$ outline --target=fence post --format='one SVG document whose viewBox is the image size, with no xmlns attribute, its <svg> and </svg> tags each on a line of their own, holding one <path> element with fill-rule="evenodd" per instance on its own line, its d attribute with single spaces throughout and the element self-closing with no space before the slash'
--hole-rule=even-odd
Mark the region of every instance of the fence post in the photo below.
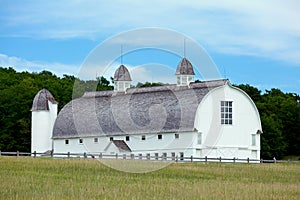
<svg viewBox="0 0 300 200">
<path fill-rule="evenodd" d="M 193 161 L 193 156 L 190 157 L 191 161 L 192 163 Z"/>
<path fill-rule="evenodd" d="M 1 156 L 1 149 L 0 151 L 0 158 Z"/>
<path fill-rule="evenodd" d="M 251 162 L 250 161 L 249 157 L 248 159 L 247 157 L 247 163 Z"/>
<path fill-rule="evenodd" d="M 178 161 L 178 155 L 176 155 L 176 159 L 175 159 L 177 163 Z"/>
<path fill-rule="evenodd" d="M 17 151 L 17 157 L 19 157 L 19 151 Z"/>
<path fill-rule="evenodd" d="M 118 159 L 118 153 L 116 153 L 116 159 Z"/>
<path fill-rule="evenodd" d="M 263 163 L 263 159 L 260 159 L 260 163 Z"/>
<path fill-rule="evenodd" d="M 68 158 L 70 158 L 70 152 L 68 152 L 67 155 Z"/>
<path fill-rule="evenodd" d="M 87 158 L 87 155 L 85 151 L 84 154 L 84 158 Z"/>
<path fill-rule="evenodd" d="M 221 157 L 220 155 L 219 160 L 221 162 L 222 162 Z"/>
<path fill-rule="evenodd" d="M 233 161 L 235 164 L 235 158 L 234 156 Z"/>
<path fill-rule="evenodd" d="M 100 153 L 99 156 L 100 160 L 102 157 L 102 153 Z"/>
<path fill-rule="evenodd" d="M 207 163 L 207 156 L 205 156 L 205 163 Z"/>
<path fill-rule="evenodd" d="M 34 151 L 34 158 L 36 158 L 36 151 Z"/>
<path fill-rule="evenodd" d="M 53 150 L 52 148 L 50 155 L 51 153 L 51 158 L 53 158 Z"/>
</svg>

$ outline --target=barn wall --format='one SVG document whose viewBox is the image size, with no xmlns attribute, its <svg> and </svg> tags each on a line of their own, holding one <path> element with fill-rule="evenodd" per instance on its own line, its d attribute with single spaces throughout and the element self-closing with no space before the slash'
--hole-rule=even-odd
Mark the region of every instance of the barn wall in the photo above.
<svg viewBox="0 0 300 200">
<path fill-rule="evenodd" d="M 245 158 L 260 159 L 260 135 L 256 134 L 257 130 L 261 130 L 261 126 L 259 114 L 253 102 L 248 95 L 238 89 L 226 84 L 226 85 L 215 89 L 209 92 L 204 98 L 198 107 L 195 120 L 195 128 L 200 132 L 202 132 L 202 139 L 203 141 L 202 145 L 198 145 L 198 148 L 202 149 L 202 155 L 212 157 L 219 157 L 219 156 L 231 158 L 235 157 L 238 158 Z M 221 125 L 221 101 L 233 101 L 233 125 Z M 252 135 L 254 135 L 256 141 L 254 146 L 252 144 Z"/>
<path fill-rule="evenodd" d="M 193 132 L 187 132 L 183 133 L 178 133 L 180 138 L 176 139 L 175 137 L 175 133 L 168 133 L 162 134 L 162 139 L 158 139 L 158 134 L 145 134 L 147 140 L 142 140 L 142 135 L 130 135 L 130 140 L 126 142 L 126 135 L 122 136 L 107 136 L 97 137 L 99 142 L 95 143 L 94 140 L 95 137 L 84 137 L 82 145 L 79 142 L 79 138 L 72 138 L 68 139 L 69 144 L 65 144 L 65 139 L 54 139 L 54 148 L 56 153 L 65 153 L 69 152 L 74 153 L 82 153 L 86 152 L 93 153 L 99 153 L 101 152 L 107 154 L 111 154 L 111 148 L 107 149 L 110 150 L 105 152 L 105 148 L 110 144 L 110 137 L 113 137 L 114 140 L 124 140 L 130 148 L 134 154 L 141 154 L 145 155 L 149 152 L 153 157 L 157 152 L 161 157 L 162 153 L 167 153 L 168 158 L 169 156 L 170 158 L 173 152 L 179 155 L 181 151 L 185 156 L 190 156 L 194 154 L 194 150 L 193 148 L 195 141 L 197 138 L 197 134 Z"/>
</svg>

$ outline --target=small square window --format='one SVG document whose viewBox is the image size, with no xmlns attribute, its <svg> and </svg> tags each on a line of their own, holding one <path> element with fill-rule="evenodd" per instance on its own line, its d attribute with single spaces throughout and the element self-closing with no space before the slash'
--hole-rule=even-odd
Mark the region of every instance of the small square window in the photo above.
<svg viewBox="0 0 300 200">
<path fill-rule="evenodd" d="M 83 139 L 81 137 L 79 140 L 79 144 L 82 144 L 83 143 Z"/>
<path fill-rule="evenodd" d="M 177 132 L 175 135 L 175 139 L 179 139 L 179 134 Z"/>
<path fill-rule="evenodd" d="M 158 136 L 159 141 L 160 140 L 162 139 L 162 135 L 160 133 Z"/>
<path fill-rule="evenodd" d="M 110 137 L 110 141 L 113 141 L 113 137 Z"/>
<path fill-rule="evenodd" d="M 143 134 L 141 139 L 143 140 L 146 140 L 146 136 L 144 135 Z"/>
<path fill-rule="evenodd" d="M 128 136 L 127 135 L 125 139 L 127 140 L 125 141 L 130 141 L 130 137 Z"/>
<path fill-rule="evenodd" d="M 98 138 L 94 138 L 94 143 L 98 143 Z"/>
<path fill-rule="evenodd" d="M 67 138 L 65 141 L 66 146 L 67 145 L 69 144 L 69 140 Z"/>
</svg>

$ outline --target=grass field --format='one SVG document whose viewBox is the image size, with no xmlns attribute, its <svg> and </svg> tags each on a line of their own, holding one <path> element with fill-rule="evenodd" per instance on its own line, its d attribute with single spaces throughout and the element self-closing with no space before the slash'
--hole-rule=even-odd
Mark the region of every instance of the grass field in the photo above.
<svg viewBox="0 0 300 200">
<path fill-rule="evenodd" d="M 199 163 L 174 163 L 165 168 L 154 172 L 137 174 L 121 172 L 107 167 L 97 160 L 84 159 L 58 159 L 10 157 L 0 157 L 0 198 L 3 199 L 300 199 L 300 164 L 296 163 L 254 164 L 233 164 L 211 163 L 207 164 Z"/>
</svg>

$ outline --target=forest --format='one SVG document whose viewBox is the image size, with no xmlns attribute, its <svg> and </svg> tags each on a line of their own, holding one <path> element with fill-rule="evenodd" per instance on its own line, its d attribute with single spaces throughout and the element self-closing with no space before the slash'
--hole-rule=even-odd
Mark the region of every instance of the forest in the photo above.
<svg viewBox="0 0 300 200">
<path fill-rule="evenodd" d="M 15 151 L 30 152 L 31 132 L 31 108 L 33 99 L 38 91 L 44 88 L 48 89 L 59 103 L 58 106 L 59 111 L 63 106 L 74 98 L 79 97 L 86 91 L 101 90 L 109 90 L 113 89 L 113 79 L 109 80 L 103 77 L 99 77 L 93 81 L 86 81 L 80 80 L 72 75 L 64 75 L 60 77 L 48 71 L 43 71 L 38 73 L 18 72 L 12 68 L 0 68 L 0 151 Z M 263 129 L 263 134 L 261 134 L 261 158 L 266 159 L 270 159 L 274 157 L 281 159 L 287 156 L 300 156 L 300 98 L 299 94 L 291 93 L 285 93 L 278 89 L 273 88 L 262 92 L 258 89 L 248 84 L 242 84 L 240 85 L 234 85 L 245 91 L 252 99 L 255 103 L 259 111 Z M 144 87 L 161 85 L 163 83 L 147 83 L 139 83 L 134 87 Z M 73 93 L 74 83 L 77 89 Z"/>
</svg>

